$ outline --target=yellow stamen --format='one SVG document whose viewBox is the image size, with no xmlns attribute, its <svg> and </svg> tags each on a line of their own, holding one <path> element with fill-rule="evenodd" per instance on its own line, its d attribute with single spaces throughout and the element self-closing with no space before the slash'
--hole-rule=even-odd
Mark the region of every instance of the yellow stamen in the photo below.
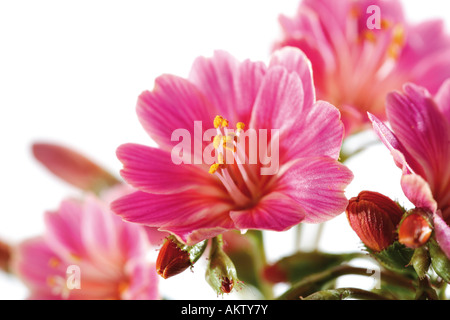
<svg viewBox="0 0 450 320">
<path fill-rule="evenodd" d="M 237 130 L 240 131 L 240 130 L 244 130 L 245 126 L 246 125 L 242 122 L 238 122 L 236 125 Z"/>
<path fill-rule="evenodd" d="M 49 261 L 48 263 L 51 268 L 57 268 L 61 263 L 61 261 L 55 257 L 52 257 Z"/>
<path fill-rule="evenodd" d="M 398 24 L 394 27 L 393 32 L 393 36 L 392 40 L 393 44 L 400 46 L 404 44 L 405 36 L 405 34 L 403 26 L 399 24 Z"/>
<path fill-rule="evenodd" d="M 218 163 L 220 164 L 224 164 L 224 158 L 223 153 L 220 152 L 218 155 Z"/>
<path fill-rule="evenodd" d="M 81 261 L 82 259 L 80 256 L 74 253 L 70 253 L 70 257 L 77 262 Z"/>
<path fill-rule="evenodd" d="M 57 282 L 54 276 L 51 276 L 47 277 L 46 281 L 48 286 L 53 287 L 57 284 Z"/>
<path fill-rule="evenodd" d="M 387 19 L 381 19 L 381 28 L 383 29 L 387 29 L 392 25 L 391 21 L 390 21 Z"/>
<path fill-rule="evenodd" d="M 215 149 L 218 149 L 222 140 L 222 135 L 219 134 L 215 136 L 213 141 L 213 145 Z"/>
<path fill-rule="evenodd" d="M 220 167 L 220 164 L 214 163 L 216 164 L 211 165 L 209 171 L 210 174 L 214 174 Z"/>
<path fill-rule="evenodd" d="M 374 32 L 369 30 L 365 30 L 367 31 L 364 31 L 363 36 L 365 39 L 373 43 L 377 42 L 376 41 L 376 36 Z"/>
<path fill-rule="evenodd" d="M 222 124 L 221 123 L 222 127 L 228 127 L 229 124 L 228 121 L 229 120 L 223 119 Z"/>
<path fill-rule="evenodd" d="M 234 147 L 233 142 L 235 137 L 234 134 L 228 134 L 228 135 L 224 137 L 223 142 L 223 148 L 228 149 L 232 151 L 234 151 Z"/>
<path fill-rule="evenodd" d="M 215 128 L 219 128 L 221 125 L 224 119 L 221 116 L 217 115 L 214 119 L 214 126 Z"/>
</svg>

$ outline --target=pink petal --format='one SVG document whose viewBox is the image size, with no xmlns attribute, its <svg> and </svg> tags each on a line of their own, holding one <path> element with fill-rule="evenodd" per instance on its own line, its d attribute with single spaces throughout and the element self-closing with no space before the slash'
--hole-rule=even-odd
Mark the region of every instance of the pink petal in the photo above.
<svg viewBox="0 0 450 320">
<path fill-rule="evenodd" d="M 284 174 L 280 179 L 278 189 L 281 192 L 288 195 L 300 205 L 305 211 L 305 217 L 304 222 L 311 223 L 318 223 L 326 221 L 344 212 L 347 205 L 348 201 L 344 193 L 346 186 L 353 180 L 353 174 L 349 169 L 337 161 L 324 157 L 316 157 L 314 158 L 303 158 L 296 161 Z"/>
<path fill-rule="evenodd" d="M 210 104 L 202 93 L 191 83 L 187 80 L 173 75 L 164 75 L 159 77 L 155 81 L 155 86 L 152 92 L 146 91 L 141 94 L 138 100 L 137 107 L 137 113 L 140 121 L 144 128 L 153 139 L 163 148 L 170 151 L 178 142 L 171 141 L 172 133 L 177 129 L 184 129 L 188 131 L 193 139 L 195 137 L 194 124 L 195 121 L 200 121 L 204 127 L 199 132 L 203 135 L 203 131 L 213 127 L 213 120 L 218 111 Z"/>
<path fill-rule="evenodd" d="M 230 117 L 235 114 L 235 109 L 238 105 L 238 101 L 236 95 L 237 78 L 239 66 L 239 62 L 227 52 L 218 50 L 214 52 L 214 56 L 211 58 L 200 57 L 196 59 L 191 69 L 189 76 L 189 81 L 196 85 L 212 104 L 217 107 L 218 114 L 226 117 Z"/>
<path fill-rule="evenodd" d="M 64 257 L 64 259 L 69 261 L 75 257 L 82 257 L 86 255 L 86 250 L 84 241 L 82 235 L 81 223 L 83 215 L 83 211 L 82 204 L 75 200 L 66 200 L 61 203 L 57 212 L 47 212 L 45 216 L 45 223 L 47 227 L 46 239 L 53 250 L 54 250 Z"/>
<path fill-rule="evenodd" d="M 50 286 L 48 284 L 48 277 L 51 275 L 60 276 L 65 278 L 66 266 L 62 265 L 57 267 L 52 267 L 52 261 L 60 261 L 59 256 L 54 251 L 50 249 L 45 240 L 41 237 L 27 240 L 21 243 L 16 249 L 16 253 L 13 262 L 13 269 L 20 277 L 23 282 L 29 287 L 32 292 L 38 292 L 38 296 L 36 298 L 45 296 L 54 299 L 58 297 L 52 294 Z"/>
<path fill-rule="evenodd" d="M 450 179 L 450 167 L 448 167 L 448 159 L 450 159 L 450 149 L 449 145 L 450 137 L 450 127 L 447 122 L 442 116 L 428 92 L 424 89 L 411 84 L 404 86 L 405 94 L 393 93 L 389 94 L 387 101 L 387 113 L 389 121 L 398 139 L 416 161 L 420 164 L 423 169 L 420 173 L 430 186 L 436 200 L 444 196 L 440 193 L 447 191 L 442 189 Z"/>
<path fill-rule="evenodd" d="M 122 177 L 130 184 L 134 187 L 146 192 L 159 193 L 177 193 L 189 189 L 203 187 L 207 185 L 214 186 L 216 180 L 213 175 L 208 173 L 208 167 L 204 165 L 184 164 L 183 163 L 178 165 L 173 162 L 170 153 L 160 149 L 136 144 L 126 144 L 119 147 L 117 151 L 117 156 L 124 166 L 121 172 Z"/>
<path fill-rule="evenodd" d="M 437 204 L 433 197 L 431 190 L 428 184 L 421 176 L 414 174 L 404 174 L 401 179 L 401 183 L 402 189 L 405 195 L 416 207 L 427 208 L 430 212 L 434 213 L 437 209 Z"/>
<path fill-rule="evenodd" d="M 445 116 L 449 123 L 450 123 L 450 79 L 447 79 L 442 85 L 436 95 L 434 99 L 438 107 L 443 115 Z"/>
<path fill-rule="evenodd" d="M 407 170 L 405 173 L 409 173 L 413 171 L 412 167 L 416 173 L 423 173 L 423 169 L 417 162 L 409 153 L 401 143 L 393 132 L 382 122 L 376 117 L 372 114 L 368 113 L 369 118 L 372 123 L 375 132 L 379 138 L 385 145 L 390 151 L 393 156 L 394 161 L 397 166 L 402 169 Z"/>
<path fill-rule="evenodd" d="M 111 205 L 112 210 L 121 216 L 124 220 L 138 223 L 153 227 L 159 227 L 160 230 L 171 232 L 178 236 L 180 240 L 191 243 L 193 237 L 191 234 L 197 229 L 205 229 L 205 234 L 213 234 L 217 235 L 219 231 L 223 231 L 234 227 L 233 223 L 228 215 L 231 205 L 224 202 L 221 198 L 211 195 L 202 194 L 191 191 L 174 194 L 157 195 L 138 191 L 115 201 Z M 196 235 L 195 240 L 202 237 Z M 212 228 L 212 232 L 207 230 Z"/>
<path fill-rule="evenodd" d="M 130 285 L 124 293 L 122 298 L 129 300 L 155 300 L 159 299 L 158 284 L 159 280 L 158 276 L 156 272 L 156 265 L 147 263 L 137 260 L 139 261 L 131 261 L 126 267 L 128 273 L 131 277 L 130 281 Z"/>
<path fill-rule="evenodd" d="M 278 129 L 283 132 L 291 128 L 296 122 L 300 120 L 302 113 L 304 98 L 303 89 L 300 77 L 294 73 L 289 73 L 284 67 L 277 66 L 270 68 L 262 84 L 258 95 L 256 99 L 251 121 L 249 127 L 260 129 Z"/>
<path fill-rule="evenodd" d="M 225 51 L 215 51 L 213 57 L 209 58 L 201 57 L 197 58 L 193 65 L 188 79 L 197 86 L 208 99 L 217 109 L 218 114 L 228 119 L 232 125 L 238 122 L 248 123 L 255 98 L 262 80 L 264 76 L 266 68 L 262 62 L 253 62 L 249 60 L 239 63 L 235 58 Z"/>
<path fill-rule="evenodd" d="M 308 112 L 303 114 L 303 119 L 294 125 L 291 132 L 280 141 L 281 146 L 288 148 L 286 158 L 291 159 L 304 157 L 325 156 L 330 157 L 334 159 L 338 159 L 344 134 L 344 129 L 343 124 L 340 119 L 340 114 L 339 110 L 327 102 L 321 101 L 317 101 Z"/>
<path fill-rule="evenodd" d="M 282 231 L 286 230 L 302 221 L 305 215 L 303 208 L 290 198 L 280 193 L 274 192 L 261 199 L 256 206 L 250 209 L 238 211 L 232 211 L 230 215 L 237 228 L 242 229 L 262 229 L 267 230 Z"/>
<path fill-rule="evenodd" d="M 304 104 L 305 108 L 311 107 L 315 101 L 315 93 L 312 75 L 312 68 L 311 63 L 303 52 L 296 48 L 289 47 L 285 47 L 278 50 L 273 53 L 270 63 L 269 68 L 278 65 L 282 66 L 290 72 L 296 72 L 299 76 L 301 80 L 302 85 L 304 94 Z"/>
<path fill-rule="evenodd" d="M 450 259 L 450 227 L 442 218 L 439 213 L 434 214 L 433 219 L 434 217 L 434 230 L 436 238 L 437 241 L 440 247 L 449 259 Z"/>
</svg>

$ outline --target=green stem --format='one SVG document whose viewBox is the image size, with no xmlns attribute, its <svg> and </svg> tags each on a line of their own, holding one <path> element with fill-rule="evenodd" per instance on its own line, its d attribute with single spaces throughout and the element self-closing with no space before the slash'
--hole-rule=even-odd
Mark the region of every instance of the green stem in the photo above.
<svg viewBox="0 0 450 320">
<path fill-rule="evenodd" d="M 267 261 L 264 244 L 264 238 L 262 230 L 247 230 L 247 235 L 254 241 L 256 249 L 255 266 L 256 271 L 259 272 L 267 265 Z M 263 295 L 265 299 L 270 300 L 274 298 L 272 285 L 260 277 L 257 277 L 258 281 L 257 286 L 260 291 Z"/>
<path fill-rule="evenodd" d="M 295 231 L 294 250 L 296 251 L 300 251 L 301 243 L 301 237 L 303 226 L 302 222 L 301 224 L 300 222 L 297 226 L 296 224 Z"/>
<path fill-rule="evenodd" d="M 280 300 L 296 300 L 302 297 L 306 297 L 313 293 L 321 290 L 329 282 L 343 275 L 351 275 L 372 276 L 368 273 L 366 268 L 354 267 L 346 265 L 342 265 L 330 269 L 323 272 L 311 275 L 296 283 L 291 288 L 278 298 Z M 411 290 L 414 290 L 411 281 L 394 273 L 386 271 L 382 271 L 380 274 L 381 278 L 388 283 L 404 287 Z"/>
<path fill-rule="evenodd" d="M 368 291 L 362 289 L 354 288 L 337 288 L 339 289 L 326 290 L 315 292 L 302 300 L 343 300 L 348 299 L 369 300 L 391 300 L 378 294 Z"/>
</svg>

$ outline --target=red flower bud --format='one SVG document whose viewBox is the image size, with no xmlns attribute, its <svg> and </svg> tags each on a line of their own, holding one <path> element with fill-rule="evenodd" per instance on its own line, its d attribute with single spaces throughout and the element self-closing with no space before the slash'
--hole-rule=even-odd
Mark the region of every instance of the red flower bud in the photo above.
<svg viewBox="0 0 450 320">
<path fill-rule="evenodd" d="M 370 249 L 376 252 L 382 251 L 392 244 L 396 239 L 396 229 L 398 224 L 401 220 L 403 212 L 399 205 L 386 196 L 376 192 L 366 191 L 361 191 L 358 196 L 350 199 L 346 212 L 349 223 L 352 228 L 357 234 L 364 244 Z"/>
<path fill-rule="evenodd" d="M 6 271 L 8 271 L 11 258 L 11 247 L 7 244 L 0 241 L 0 269 L 2 269 Z"/>
<path fill-rule="evenodd" d="M 157 273 L 165 279 L 171 277 L 180 273 L 184 271 L 191 266 L 190 256 L 188 252 L 181 249 L 175 241 L 175 240 L 170 237 L 168 237 L 161 248 L 158 255 L 156 263 L 156 267 Z"/>
<path fill-rule="evenodd" d="M 35 143 L 32 147 L 32 151 L 35 158 L 51 172 L 59 178 L 72 185 L 83 190 L 98 192 L 106 188 L 110 187 L 119 183 L 117 179 L 103 168 L 79 153 L 69 148 L 54 144 L 46 143 Z"/>
<path fill-rule="evenodd" d="M 200 242 L 192 246 L 188 246 L 180 242 L 173 236 L 168 236 L 161 248 L 156 263 L 157 273 L 165 279 L 176 275 L 184 271 L 195 264 L 197 260 L 201 257 L 206 248 L 208 241 L 206 240 Z"/>
<path fill-rule="evenodd" d="M 426 244 L 430 237 L 432 233 L 432 229 L 428 221 L 426 212 L 421 209 L 417 208 L 411 210 L 405 218 L 401 221 L 400 226 L 398 231 L 399 237 L 399 242 L 410 248 L 418 248 Z"/>
</svg>

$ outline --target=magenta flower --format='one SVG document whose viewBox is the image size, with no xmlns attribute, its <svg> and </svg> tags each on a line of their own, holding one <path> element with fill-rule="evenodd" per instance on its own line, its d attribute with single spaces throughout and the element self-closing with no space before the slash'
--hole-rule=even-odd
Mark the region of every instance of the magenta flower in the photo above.
<svg viewBox="0 0 450 320">
<path fill-rule="evenodd" d="M 30 299 L 69 299 L 73 300 L 102 299 L 158 299 L 158 279 L 156 275 L 154 264 L 146 260 L 149 244 L 144 230 L 140 226 L 124 222 L 110 211 L 108 203 L 88 194 L 83 201 L 71 199 L 63 201 L 57 211 L 46 213 L 45 219 L 46 227 L 45 235 L 25 241 L 18 246 L 14 255 L 13 269 L 30 289 Z M 113 189 L 109 192 L 117 192 Z"/>
<path fill-rule="evenodd" d="M 401 186 L 406 197 L 417 207 L 426 209 L 433 215 L 434 229 L 437 242 L 450 259 L 450 129 L 450 80 L 447 80 L 441 87 L 434 99 L 426 89 L 412 84 L 404 85 L 404 93 L 395 92 L 388 95 L 386 108 L 388 120 L 392 127 L 393 132 L 377 118 L 369 113 L 369 117 L 373 124 L 376 133 L 392 153 L 395 162 L 402 170 Z"/>
<path fill-rule="evenodd" d="M 126 220 L 158 228 L 176 235 L 183 243 L 192 244 L 233 229 L 258 229 L 283 231 L 301 222 L 323 222 L 343 212 L 348 202 L 344 195 L 344 188 L 352 179 L 352 173 L 337 161 L 343 137 L 343 128 L 338 110 L 327 102 L 316 101 L 309 62 L 298 49 L 287 48 L 274 53 L 267 68 L 263 63 L 246 60 L 241 63 L 224 51 L 217 51 L 212 58 L 199 57 L 195 62 L 188 79 L 167 75 L 157 77 L 153 91 L 142 93 L 138 100 L 137 111 L 140 121 L 150 136 L 159 144 L 159 149 L 135 144 L 125 144 L 118 148 L 117 155 L 123 164 L 122 177 L 138 191 L 112 203 L 112 209 Z M 257 132 L 261 129 L 268 129 L 268 140 L 258 146 L 263 153 L 269 150 L 277 153 L 279 169 L 275 174 L 261 174 L 261 169 L 268 169 L 266 159 L 258 157 L 256 162 L 230 163 L 228 159 L 253 159 L 255 155 L 246 148 L 241 148 L 237 141 L 250 130 Z M 172 161 L 173 149 L 180 141 L 173 141 L 172 134 L 181 130 L 194 138 L 190 155 L 182 154 L 186 162 L 176 164 Z M 215 163 L 200 161 L 205 150 L 215 150 Z M 202 143 L 201 137 L 212 130 L 213 134 Z M 279 141 L 278 149 L 270 149 Z"/>
<path fill-rule="evenodd" d="M 341 110 L 343 121 L 348 135 L 365 128 L 368 124 L 366 112 L 372 113 L 381 120 L 386 120 L 384 98 L 388 92 L 401 89 L 404 82 L 412 82 L 425 87 L 434 94 L 445 79 L 450 77 L 450 66 L 448 59 L 450 52 L 450 37 L 444 33 L 443 22 L 439 20 L 425 22 L 418 24 L 411 24 L 405 20 L 400 2 L 395 0 L 303 0 L 300 5 L 296 16 L 292 18 L 281 16 L 280 21 L 284 34 L 282 40 L 276 44 L 276 48 L 287 46 L 299 47 L 311 60 L 318 98 L 331 102 Z"/>
</svg>

